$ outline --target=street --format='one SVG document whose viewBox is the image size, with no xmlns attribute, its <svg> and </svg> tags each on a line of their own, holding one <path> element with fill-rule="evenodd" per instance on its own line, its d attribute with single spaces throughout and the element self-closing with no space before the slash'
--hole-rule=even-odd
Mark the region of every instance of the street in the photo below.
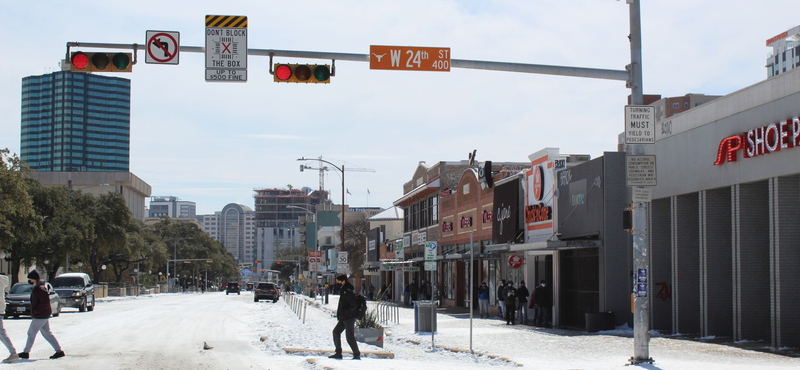
<svg viewBox="0 0 800 370">
<path fill-rule="evenodd" d="M 559 369 L 626 369 L 625 363 L 632 353 L 633 339 L 615 331 L 614 335 L 594 334 L 556 329 L 536 329 L 526 326 L 505 326 L 502 320 L 474 319 L 473 347 L 478 355 L 469 354 L 469 316 L 439 314 L 435 352 L 430 351 L 430 334 L 414 334 L 413 309 L 400 308 L 400 324 L 391 324 L 386 329 L 384 350 L 394 353 L 395 359 L 383 359 L 367 354 L 362 361 L 351 361 L 347 353 L 344 360 L 331 360 L 315 351 L 333 351 L 330 332 L 335 323 L 331 310 L 335 309 L 338 297 L 332 296 L 328 306 L 309 299 L 305 324 L 282 300 L 255 303 L 250 292 L 234 295 L 215 292 L 202 294 L 165 294 L 103 301 L 94 312 L 80 313 L 73 309 L 65 309 L 60 317 L 51 319 L 51 328 L 68 356 L 57 360 L 47 359 L 54 351 L 40 335 L 28 359 L 12 365 L 24 369 L 281 369 L 308 368 L 345 369 L 419 369 L 420 365 L 446 369 L 512 368 Z M 668 338 L 654 338 L 651 342 L 651 352 L 656 364 L 639 366 L 645 369 L 791 369 L 800 366 L 799 359 L 721 345 Z M 6 329 L 19 352 L 24 346 L 29 319 L 5 320 Z M 301 348 L 310 350 L 299 354 L 288 354 L 282 348 Z M 382 350 L 359 343 L 362 352 Z M 204 342 L 214 348 L 202 350 Z M 343 337 L 345 351 L 349 350 Z"/>
</svg>

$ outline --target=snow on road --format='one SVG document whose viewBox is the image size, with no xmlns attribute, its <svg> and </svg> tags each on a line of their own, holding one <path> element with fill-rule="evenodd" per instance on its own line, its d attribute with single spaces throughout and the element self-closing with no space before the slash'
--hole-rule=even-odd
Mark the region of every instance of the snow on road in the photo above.
<svg viewBox="0 0 800 370">
<path fill-rule="evenodd" d="M 414 334 L 413 309 L 400 308 L 400 323 L 388 325 L 383 349 L 395 354 L 394 360 L 366 356 L 362 361 L 328 359 L 312 350 L 333 350 L 331 334 L 336 319 L 332 316 L 338 297 L 332 296 L 328 306 L 315 302 L 307 307 L 304 324 L 283 300 L 254 303 L 250 292 L 240 294 L 227 296 L 222 293 L 190 294 L 167 294 L 101 302 L 94 312 L 80 313 L 74 310 L 65 310 L 60 317 L 51 319 L 51 326 L 68 356 L 57 360 L 47 359 L 54 351 L 40 335 L 29 359 L 8 366 L 21 369 L 379 369 L 419 369 L 424 366 L 439 369 L 636 369 L 625 365 L 633 350 L 633 339 L 625 336 L 588 334 L 556 329 L 541 330 L 525 326 L 506 326 L 503 321 L 494 319 L 474 319 L 473 348 L 484 356 L 444 349 L 469 350 L 469 320 L 463 316 L 437 315 L 439 331 L 435 338 L 437 349 L 430 351 L 431 334 Z M 651 342 L 651 355 L 657 363 L 638 367 L 645 369 L 800 369 L 800 359 L 740 349 L 728 346 L 665 338 L 654 338 Z M 8 333 L 18 350 L 23 349 L 29 319 L 5 320 Z M 310 349 L 305 354 L 286 354 L 285 347 Z M 359 343 L 362 351 L 381 349 Z M 205 341 L 214 349 L 202 350 Z"/>
</svg>

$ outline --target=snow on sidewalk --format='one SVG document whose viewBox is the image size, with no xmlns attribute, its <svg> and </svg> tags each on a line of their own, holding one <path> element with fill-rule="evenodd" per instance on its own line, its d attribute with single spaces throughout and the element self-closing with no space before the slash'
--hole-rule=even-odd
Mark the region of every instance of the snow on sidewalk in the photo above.
<svg viewBox="0 0 800 370">
<path fill-rule="evenodd" d="M 431 351 L 431 334 L 414 334 L 414 310 L 410 308 L 399 308 L 400 324 L 392 323 L 386 326 L 383 350 L 393 352 L 396 356 L 392 360 L 365 357 L 361 362 L 349 360 L 346 354 L 344 360 L 332 360 L 313 352 L 303 355 L 310 367 L 365 369 L 377 366 L 389 369 L 410 369 L 419 370 L 419 366 L 434 366 L 438 369 L 463 369 L 493 367 L 508 368 L 563 369 L 632 369 L 625 365 L 633 353 L 633 339 L 626 329 L 606 333 L 593 334 L 559 329 L 541 329 L 523 325 L 507 326 L 503 320 L 473 318 L 472 348 L 483 356 L 470 354 L 470 333 L 468 316 L 437 313 L 438 331 L 434 337 L 436 349 Z M 338 305 L 338 296 L 331 295 L 328 306 L 301 295 L 309 302 L 304 325 L 282 298 L 278 303 L 263 303 L 264 309 L 252 325 L 253 330 L 266 338 L 262 349 L 270 356 L 287 356 L 284 347 L 303 348 L 333 351 L 332 330 L 336 323 L 333 313 Z M 772 354 L 745 350 L 729 346 L 667 338 L 652 338 L 650 344 L 650 354 L 656 361 L 655 365 L 640 365 L 650 369 L 793 369 L 800 367 L 800 360 Z M 359 343 L 361 351 L 382 349 Z M 343 334 L 342 342 L 346 351 L 348 347 Z"/>
</svg>

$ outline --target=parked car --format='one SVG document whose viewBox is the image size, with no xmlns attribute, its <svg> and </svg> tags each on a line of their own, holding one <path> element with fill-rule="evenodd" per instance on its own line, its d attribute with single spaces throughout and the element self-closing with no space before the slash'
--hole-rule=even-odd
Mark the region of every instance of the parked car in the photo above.
<svg viewBox="0 0 800 370">
<path fill-rule="evenodd" d="M 280 296 L 280 289 L 274 283 L 266 282 L 259 282 L 256 287 L 254 293 L 254 302 L 258 302 L 260 298 L 261 299 L 270 299 L 274 302 L 277 302 Z"/>
<path fill-rule="evenodd" d="M 95 301 L 94 288 L 90 276 L 85 273 L 64 273 L 56 277 L 52 283 L 60 299 L 62 307 L 73 307 L 78 308 L 80 312 L 93 311 L 95 307 Z"/>
<path fill-rule="evenodd" d="M 254 289 L 254 284 L 252 283 L 247 283 L 246 286 L 246 290 L 249 291 L 253 291 Z"/>
<path fill-rule="evenodd" d="M 31 304 L 30 297 L 34 286 L 26 282 L 20 282 L 13 285 L 6 297 L 6 307 L 5 318 L 9 318 L 23 316 L 31 316 Z M 49 294 L 52 313 L 52 317 L 59 317 L 61 310 L 61 304 L 58 295 L 50 283 L 45 283 Z"/>
<path fill-rule="evenodd" d="M 240 295 L 240 286 L 238 282 L 229 282 L 226 289 L 226 295 L 227 295 L 231 293 L 235 293 Z"/>
</svg>

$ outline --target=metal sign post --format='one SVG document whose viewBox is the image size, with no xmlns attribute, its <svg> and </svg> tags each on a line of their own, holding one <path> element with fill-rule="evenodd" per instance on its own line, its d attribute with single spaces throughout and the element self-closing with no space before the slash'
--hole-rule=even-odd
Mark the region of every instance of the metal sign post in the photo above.
<svg viewBox="0 0 800 370">
<path fill-rule="evenodd" d="M 640 0 L 627 0 L 629 7 L 631 63 L 629 69 L 631 76 L 630 84 L 632 105 L 643 105 L 641 35 Z M 637 288 L 641 285 L 637 283 L 634 298 L 634 356 L 629 359 L 629 364 L 654 363 L 653 359 L 649 355 L 649 330 L 650 324 L 649 299 L 646 294 L 646 289 L 643 293 Z M 645 280 L 649 266 L 648 259 L 649 253 L 647 215 L 648 202 L 634 202 L 632 212 L 634 272 L 644 271 Z M 629 145 L 628 154 L 640 156 L 644 155 L 644 145 L 640 144 L 648 141 L 639 139 L 637 144 Z"/>
</svg>

